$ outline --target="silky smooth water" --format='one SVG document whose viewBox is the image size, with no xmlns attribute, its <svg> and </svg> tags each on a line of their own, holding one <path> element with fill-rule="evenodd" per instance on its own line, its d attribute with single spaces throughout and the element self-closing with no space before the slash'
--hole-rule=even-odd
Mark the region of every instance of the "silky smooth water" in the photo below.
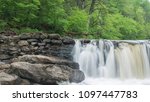
<svg viewBox="0 0 150 102">
<path fill-rule="evenodd" d="M 76 43 L 73 50 L 73 57 L 75 62 L 79 63 L 80 68 L 84 73 L 86 77 L 86 79 L 80 84 L 150 84 L 150 42 L 148 41 L 119 41 L 101 40 L 98 41 L 92 39 L 90 43 L 84 43 L 79 40 L 76 40 Z"/>
</svg>

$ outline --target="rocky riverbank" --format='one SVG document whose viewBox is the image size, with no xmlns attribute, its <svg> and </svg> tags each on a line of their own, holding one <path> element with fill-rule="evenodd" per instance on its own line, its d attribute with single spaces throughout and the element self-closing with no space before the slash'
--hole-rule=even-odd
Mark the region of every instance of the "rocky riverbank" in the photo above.
<svg viewBox="0 0 150 102">
<path fill-rule="evenodd" d="M 51 34 L 36 33 L 32 34 L 23 34 L 18 36 L 14 35 L 13 36 L 7 35 L 0 35 L 0 84 L 5 85 L 30 85 L 39 84 L 54 85 L 58 84 L 62 82 L 75 82 L 77 83 L 83 81 L 85 77 L 83 72 L 79 70 L 79 66 L 78 63 L 73 62 L 72 59 L 72 54 L 71 56 L 72 49 L 75 43 L 74 40 L 68 37 L 63 38 L 61 37 L 57 34 Z"/>
</svg>

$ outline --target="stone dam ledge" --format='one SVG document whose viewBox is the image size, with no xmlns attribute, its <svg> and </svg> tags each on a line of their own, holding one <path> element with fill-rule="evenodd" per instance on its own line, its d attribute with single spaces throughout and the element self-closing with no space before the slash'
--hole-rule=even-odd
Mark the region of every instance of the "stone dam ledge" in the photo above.
<svg viewBox="0 0 150 102">
<path fill-rule="evenodd" d="M 60 84 L 63 82 L 73 82 L 78 83 L 84 80 L 85 76 L 83 72 L 79 70 L 79 66 L 78 63 L 73 62 L 72 59 L 72 55 L 71 53 L 74 46 L 75 42 L 72 38 L 68 37 L 64 37 L 64 38 L 61 37 L 57 34 L 48 34 L 38 33 L 35 33 L 31 34 L 27 34 L 15 35 L 11 36 L 6 34 L 1 34 L 0 37 L 0 84 L 3 85 L 55 85 Z"/>
</svg>

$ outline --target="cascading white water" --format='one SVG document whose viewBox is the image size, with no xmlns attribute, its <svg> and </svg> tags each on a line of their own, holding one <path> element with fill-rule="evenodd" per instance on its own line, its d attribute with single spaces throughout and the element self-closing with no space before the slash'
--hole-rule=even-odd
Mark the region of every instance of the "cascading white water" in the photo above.
<svg viewBox="0 0 150 102">
<path fill-rule="evenodd" d="M 150 84 L 149 76 L 150 78 L 150 45 L 148 41 L 111 41 L 105 40 L 94 41 L 94 40 L 89 43 L 84 43 L 79 40 L 76 40 L 76 43 L 73 50 L 73 54 L 74 60 L 75 62 L 79 63 L 80 69 L 85 73 L 86 77 L 86 81 L 83 81 L 87 84 L 92 84 L 91 81 L 92 80 L 100 81 L 100 83 L 104 83 L 101 81 L 106 81 L 105 79 L 110 80 L 108 79 L 115 80 L 113 79 L 118 80 L 122 82 L 127 82 L 125 81 L 133 79 L 136 80 L 147 80 L 146 84 L 147 83 Z M 114 42 L 116 43 L 114 44 L 113 42 Z M 90 80 L 90 81 L 88 80 L 89 78 Z M 101 79 L 103 80 L 98 80 Z M 89 81 L 90 83 L 87 82 Z"/>
</svg>

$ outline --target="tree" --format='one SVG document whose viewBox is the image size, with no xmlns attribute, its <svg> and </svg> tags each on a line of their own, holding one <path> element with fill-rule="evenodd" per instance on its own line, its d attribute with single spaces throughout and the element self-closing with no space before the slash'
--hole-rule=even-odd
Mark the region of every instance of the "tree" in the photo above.
<svg viewBox="0 0 150 102">
<path fill-rule="evenodd" d="M 71 16 L 68 16 L 67 20 L 68 22 L 65 27 L 66 32 L 70 32 L 68 31 L 72 32 L 83 33 L 86 33 L 88 30 L 88 15 L 84 10 L 80 10 L 77 8 L 73 10 L 72 11 L 70 15 Z"/>
</svg>

